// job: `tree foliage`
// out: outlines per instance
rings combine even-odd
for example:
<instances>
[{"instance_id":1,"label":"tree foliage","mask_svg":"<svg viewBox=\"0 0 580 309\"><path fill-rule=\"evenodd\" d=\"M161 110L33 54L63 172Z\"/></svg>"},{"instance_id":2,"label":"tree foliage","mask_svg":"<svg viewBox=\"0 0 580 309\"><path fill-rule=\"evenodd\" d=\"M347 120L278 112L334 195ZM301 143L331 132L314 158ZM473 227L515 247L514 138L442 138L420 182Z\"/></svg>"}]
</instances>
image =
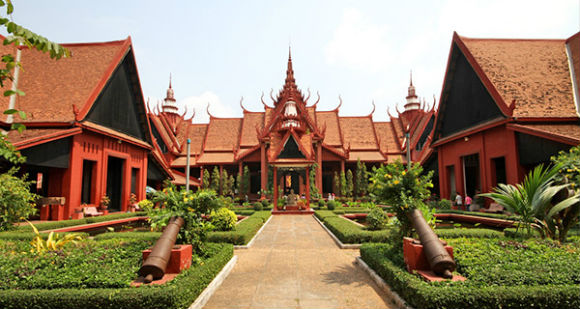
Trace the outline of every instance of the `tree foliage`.
<instances>
[{"instance_id":1,"label":"tree foliage","mask_svg":"<svg viewBox=\"0 0 580 309\"><path fill-rule=\"evenodd\" d=\"M220 175L221 177L219 170L217 166L214 166L211 177L211 182L210 189L218 193L219 193L220 187Z\"/></svg>"},{"instance_id":2,"label":"tree foliage","mask_svg":"<svg viewBox=\"0 0 580 309\"><path fill-rule=\"evenodd\" d=\"M211 179L210 174L208 170L209 169L204 169L202 179L202 188L205 189L209 189L209 188L211 184Z\"/></svg>"},{"instance_id":3,"label":"tree foliage","mask_svg":"<svg viewBox=\"0 0 580 309\"><path fill-rule=\"evenodd\" d=\"M344 171L341 171L340 178L340 193L342 197L346 196L347 192L347 183L345 173Z\"/></svg>"},{"instance_id":4,"label":"tree foliage","mask_svg":"<svg viewBox=\"0 0 580 309\"><path fill-rule=\"evenodd\" d=\"M312 198L317 199L319 199L321 196L317 186L316 185L316 179L318 167L318 163L314 163L310 168L309 175L310 194Z\"/></svg>"},{"instance_id":5,"label":"tree foliage","mask_svg":"<svg viewBox=\"0 0 580 309\"><path fill-rule=\"evenodd\" d=\"M352 197L353 195L353 190L354 186L353 179L353 174L351 170L349 169L348 169L346 177L346 194L348 197Z\"/></svg>"},{"instance_id":6,"label":"tree foliage","mask_svg":"<svg viewBox=\"0 0 580 309\"><path fill-rule=\"evenodd\" d=\"M0 175L0 231L12 228L13 224L23 218L27 218L36 212L35 206L35 202L38 197L37 195L30 192L29 188L34 182L26 180L27 175L20 177L16 176L17 168L12 168L7 172Z\"/></svg>"}]
</instances>

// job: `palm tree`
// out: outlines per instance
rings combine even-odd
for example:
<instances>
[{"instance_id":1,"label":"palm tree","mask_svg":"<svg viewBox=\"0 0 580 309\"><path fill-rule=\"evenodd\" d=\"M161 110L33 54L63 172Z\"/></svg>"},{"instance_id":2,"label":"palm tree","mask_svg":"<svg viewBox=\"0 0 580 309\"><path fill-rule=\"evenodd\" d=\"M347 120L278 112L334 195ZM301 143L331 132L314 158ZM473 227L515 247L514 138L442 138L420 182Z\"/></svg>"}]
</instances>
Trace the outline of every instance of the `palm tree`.
<instances>
[{"instance_id":1,"label":"palm tree","mask_svg":"<svg viewBox=\"0 0 580 309\"><path fill-rule=\"evenodd\" d=\"M540 164L529 173L524 179L523 183L514 185L507 184L498 184L498 187L494 188L492 193L479 194L481 196L490 198L513 213L517 213L522 217L517 226L516 233L522 223L528 234L531 234L531 226L533 222L541 223L540 226L548 226L554 216L560 212L579 202L580 202L580 195L576 194L562 200L555 205L552 205L552 200L557 193L563 189L567 188L570 184L564 184L554 185L554 179L562 165L556 165L551 168L544 168L543 164Z\"/></svg>"}]
</instances>

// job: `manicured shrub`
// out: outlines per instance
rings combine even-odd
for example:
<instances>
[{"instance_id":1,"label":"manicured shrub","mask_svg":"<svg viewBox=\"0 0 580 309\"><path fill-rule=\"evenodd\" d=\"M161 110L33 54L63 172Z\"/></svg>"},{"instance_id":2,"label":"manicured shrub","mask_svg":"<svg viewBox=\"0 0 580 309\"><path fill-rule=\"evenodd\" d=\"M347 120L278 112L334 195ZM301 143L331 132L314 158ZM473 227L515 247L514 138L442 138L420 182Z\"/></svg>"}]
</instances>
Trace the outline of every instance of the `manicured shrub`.
<instances>
[{"instance_id":1,"label":"manicured shrub","mask_svg":"<svg viewBox=\"0 0 580 309\"><path fill-rule=\"evenodd\" d=\"M223 207L216 211L212 211L210 215L211 221L217 231L228 231L233 230L237 222L237 217L235 213L227 208Z\"/></svg>"},{"instance_id":2,"label":"manicured shrub","mask_svg":"<svg viewBox=\"0 0 580 309\"><path fill-rule=\"evenodd\" d=\"M327 204L325 200L324 199L320 199L318 202L319 209L320 208L326 207Z\"/></svg>"},{"instance_id":3,"label":"manicured shrub","mask_svg":"<svg viewBox=\"0 0 580 309\"><path fill-rule=\"evenodd\" d=\"M443 308L486 308L576 308L580 306L580 296L577 283L538 285L504 285L500 282L496 282L493 275L489 277L491 282L479 282L470 278L466 282L444 283L428 283L408 272L405 268L400 246L391 244L363 244L360 249L362 259L400 295L411 307L428 309ZM490 271L495 269L495 263L503 255L494 253L493 259L486 255L474 257L475 261L489 263L486 269L481 270L481 277L485 277ZM523 274L503 269L504 273L515 278L519 277ZM462 263L461 258L463 250L455 253L457 263ZM551 277L542 270L538 276ZM487 243L491 240L479 240ZM478 249L476 254L482 254ZM519 261L526 262L525 258Z\"/></svg>"},{"instance_id":4,"label":"manicured shrub","mask_svg":"<svg viewBox=\"0 0 580 309\"><path fill-rule=\"evenodd\" d=\"M8 230L13 228L13 224L19 221L22 217L27 218L36 212L35 205L35 201L38 196L30 192L29 188L33 182L26 180L27 175L20 177L16 176L18 169L16 168L12 168L8 172L0 174L0 231Z\"/></svg>"},{"instance_id":5,"label":"manicured shrub","mask_svg":"<svg viewBox=\"0 0 580 309\"><path fill-rule=\"evenodd\" d=\"M81 219L71 220L40 222L35 224L36 228L40 231L63 228L73 226L80 225L103 222L116 220L135 217L141 216L145 216L146 214L142 212L137 212L135 213L115 213L103 216L93 217L89 217ZM21 225L16 228L17 231L21 231L32 232L32 228L28 225Z\"/></svg>"},{"instance_id":6,"label":"manicured shrub","mask_svg":"<svg viewBox=\"0 0 580 309\"><path fill-rule=\"evenodd\" d=\"M465 228L453 228L451 229L434 229L435 233L441 238L445 239L450 238L460 238L464 237L471 238L500 238L504 236L502 232L491 229L485 229L481 228L479 229L475 228L471 229Z\"/></svg>"},{"instance_id":7,"label":"manicured shrub","mask_svg":"<svg viewBox=\"0 0 580 309\"><path fill-rule=\"evenodd\" d=\"M259 211L263 210L264 207L262 203L260 202L254 202L253 204L253 208L255 211Z\"/></svg>"},{"instance_id":8,"label":"manicured shrub","mask_svg":"<svg viewBox=\"0 0 580 309\"><path fill-rule=\"evenodd\" d=\"M330 210L334 210L336 207L336 202L332 200L330 201L328 201L327 205L327 209Z\"/></svg>"},{"instance_id":9,"label":"manicured shrub","mask_svg":"<svg viewBox=\"0 0 580 309\"><path fill-rule=\"evenodd\" d=\"M230 231L226 232L218 231L210 232L208 235L208 241L213 242L225 242L230 243L236 245L243 245L248 243L271 215L270 211L257 211L252 215L248 218L240 222L236 227L236 231Z\"/></svg>"},{"instance_id":10,"label":"manicured shrub","mask_svg":"<svg viewBox=\"0 0 580 309\"><path fill-rule=\"evenodd\" d=\"M199 265L194 265L180 274L169 284L149 286L137 288L98 288L76 289L69 288L48 290L44 289L24 290L0 290L0 308L14 309L21 308L56 309L65 306L69 308L108 309L125 309L148 308L158 309L167 308L188 308L233 256L233 246L229 244L206 244L207 257L203 258Z\"/></svg>"},{"instance_id":11,"label":"manicured shrub","mask_svg":"<svg viewBox=\"0 0 580 309\"><path fill-rule=\"evenodd\" d=\"M438 209L446 210L451 209L452 205L452 202L449 200L445 199L441 199L438 203Z\"/></svg>"},{"instance_id":12,"label":"manicured shrub","mask_svg":"<svg viewBox=\"0 0 580 309\"><path fill-rule=\"evenodd\" d=\"M152 211L150 210L153 209L154 205L150 200L146 199L139 201L138 204L139 209L146 212L148 211Z\"/></svg>"},{"instance_id":13,"label":"manicured shrub","mask_svg":"<svg viewBox=\"0 0 580 309\"><path fill-rule=\"evenodd\" d=\"M261 203L263 207L264 208L268 208L270 205L270 203L268 199L263 199L262 198Z\"/></svg>"},{"instance_id":14,"label":"manicured shrub","mask_svg":"<svg viewBox=\"0 0 580 309\"><path fill-rule=\"evenodd\" d=\"M316 217L320 219L324 224L342 243L355 244L366 242L385 242L390 240L393 235L391 229L385 230L373 231L365 230L358 225L346 219L337 216L337 214L331 211L324 211L320 210L315 212Z\"/></svg>"},{"instance_id":15,"label":"manicured shrub","mask_svg":"<svg viewBox=\"0 0 580 309\"><path fill-rule=\"evenodd\" d=\"M389 221L389 217L387 215L382 209L378 208L373 208L369 213L366 218L366 222L368 223L368 228L371 230L378 230L385 229L387 226Z\"/></svg>"},{"instance_id":16,"label":"manicured shrub","mask_svg":"<svg viewBox=\"0 0 580 309\"><path fill-rule=\"evenodd\" d=\"M95 240L120 239L118 240L126 239L133 240L150 241L154 242L154 241L158 240L162 233L160 232L111 232L109 233L104 233L96 235L92 238Z\"/></svg>"}]
</instances>

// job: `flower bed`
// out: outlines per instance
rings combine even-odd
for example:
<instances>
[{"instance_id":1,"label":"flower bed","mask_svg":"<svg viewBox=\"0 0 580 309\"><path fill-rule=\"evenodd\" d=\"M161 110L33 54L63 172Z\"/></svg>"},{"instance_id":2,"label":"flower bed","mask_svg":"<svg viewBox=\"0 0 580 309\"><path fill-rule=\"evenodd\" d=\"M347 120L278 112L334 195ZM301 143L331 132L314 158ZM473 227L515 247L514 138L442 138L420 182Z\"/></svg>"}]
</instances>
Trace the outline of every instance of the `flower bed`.
<instances>
[{"instance_id":1,"label":"flower bed","mask_svg":"<svg viewBox=\"0 0 580 309\"><path fill-rule=\"evenodd\" d=\"M100 264L104 270L100 270L101 277L92 274L82 275L87 271L82 269L93 267L90 271L100 271L95 267L83 264L67 266L66 275L58 278L45 277L43 280L27 279L19 285L19 289L0 290L0 308L37 308L41 309L56 308L186 308L192 304L197 297L229 260L233 255L233 246L229 244L207 244L208 256L201 259L201 263L196 263L189 269L183 272L173 280L163 285L136 287L126 287L135 276L134 272L140 263L141 250L124 253L131 256L128 260L126 267L119 264ZM91 278L88 282L92 282L90 289L87 284L77 278ZM28 280L38 282L28 287L40 287L32 289L24 289L29 285ZM146 241L134 242L137 247L145 246ZM53 284L46 279L55 279ZM90 255L81 258L90 259ZM103 242L116 242L112 240Z\"/></svg>"},{"instance_id":2,"label":"flower bed","mask_svg":"<svg viewBox=\"0 0 580 309\"><path fill-rule=\"evenodd\" d=\"M362 259L402 297L412 306L418 308L578 308L580 304L580 270L577 266L580 245L577 243L561 247L552 241L529 240L518 242L505 238L490 239L474 238L447 239L454 248L454 253L459 272L469 280L462 282L428 283L406 271L400 246L389 244L365 244L360 248Z\"/></svg>"},{"instance_id":3,"label":"flower bed","mask_svg":"<svg viewBox=\"0 0 580 309\"><path fill-rule=\"evenodd\" d=\"M315 216L324 223L324 224L341 242L349 244L355 244L367 242L387 242L392 236L392 230L382 230L374 231L366 230L362 227L344 218L339 217L338 215L331 211L323 210L315 211Z\"/></svg>"}]
</instances>

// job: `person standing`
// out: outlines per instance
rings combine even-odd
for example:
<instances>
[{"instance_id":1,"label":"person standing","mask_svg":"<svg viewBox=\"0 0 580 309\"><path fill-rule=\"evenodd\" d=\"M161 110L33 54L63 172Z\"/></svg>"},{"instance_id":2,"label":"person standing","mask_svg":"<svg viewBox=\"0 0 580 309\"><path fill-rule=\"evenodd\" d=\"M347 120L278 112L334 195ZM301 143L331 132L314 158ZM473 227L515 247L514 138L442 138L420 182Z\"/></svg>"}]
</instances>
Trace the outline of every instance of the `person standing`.
<instances>
[{"instance_id":1,"label":"person standing","mask_svg":"<svg viewBox=\"0 0 580 309\"><path fill-rule=\"evenodd\" d=\"M455 198L455 205L460 211L461 209L463 204L462 202L462 198L460 194L457 194Z\"/></svg>"},{"instance_id":2,"label":"person standing","mask_svg":"<svg viewBox=\"0 0 580 309\"><path fill-rule=\"evenodd\" d=\"M471 208L472 200L470 196L466 195L465 199L465 203L467 211L471 211Z\"/></svg>"}]
</instances>

